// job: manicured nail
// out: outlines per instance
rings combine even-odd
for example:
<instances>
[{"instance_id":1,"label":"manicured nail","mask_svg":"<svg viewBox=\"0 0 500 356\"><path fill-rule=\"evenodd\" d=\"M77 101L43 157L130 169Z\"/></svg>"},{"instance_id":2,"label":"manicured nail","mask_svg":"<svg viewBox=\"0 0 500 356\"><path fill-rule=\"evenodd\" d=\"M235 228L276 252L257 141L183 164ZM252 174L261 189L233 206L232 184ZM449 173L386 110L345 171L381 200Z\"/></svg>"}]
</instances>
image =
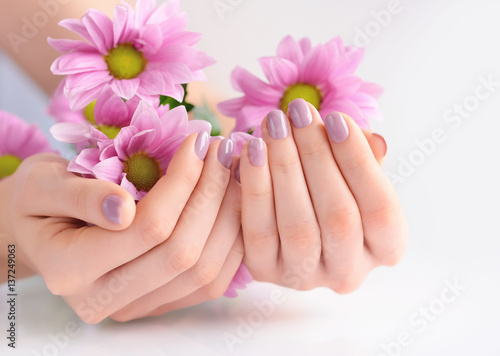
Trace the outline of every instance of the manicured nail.
<instances>
[{"instance_id":1,"label":"manicured nail","mask_svg":"<svg viewBox=\"0 0 500 356\"><path fill-rule=\"evenodd\" d=\"M230 169L233 157L234 148L234 144L232 140L226 138L224 139L223 139L218 149L218 159L219 161L225 168Z\"/></svg>"},{"instance_id":2,"label":"manicured nail","mask_svg":"<svg viewBox=\"0 0 500 356\"><path fill-rule=\"evenodd\" d=\"M109 222L120 225L122 224L122 218L121 213L124 202L123 198L119 196L115 195L109 195L103 200L102 205L102 211L104 216Z\"/></svg>"},{"instance_id":3,"label":"manicured nail","mask_svg":"<svg viewBox=\"0 0 500 356\"><path fill-rule=\"evenodd\" d=\"M201 132L200 132L196 140L195 145L195 151L198 157L203 161L205 158L208 151L209 143L210 139L208 133L205 131Z\"/></svg>"},{"instance_id":4,"label":"manicured nail","mask_svg":"<svg viewBox=\"0 0 500 356\"><path fill-rule=\"evenodd\" d=\"M267 123L270 136L274 139L278 140L286 138L288 134L288 129L286 117L284 113L280 110L272 110L267 116Z\"/></svg>"},{"instance_id":5,"label":"manicured nail","mask_svg":"<svg viewBox=\"0 0 500 356\"><path fill-rule=\"evenodd\" d=\"M381 142L383 146L383 156L385 157L387 155L388 145L387 147L387 142L383 136L379 134L375 133L372 133L372 135L377 137L381 139Z\"/></svg>"},{"instance_id":6,"label":"manicured nail","mask_svg":"<svg viewBox=\"0 0 500 356\"><path fill-rule=\"evenodd\" d=\"M297 128L302 128L307 126L311 124L312 120L312 115L308 105L306 101L302 98L298 98L290 102L288 109L293 125Z\"/></svg>"},{"instance_id":7,"label":"manicured nail","mask_svg":"<svg viewBox=\"0 0 500 356\"><path fill-rule=\"evenodd\" d=\"M329 136L331 140L337 143L341 143L347 138L349 134L349 130L346 122L342 115L338 111L330 114L325 117L325 125Z\"/></svg>"},{"instance_id":8,"label":"manicured nail","mask_svg":"<svg viewBox=\"0 0 500 356\"><path fill-rule=\"evenodd\" d=\"M258 167L259 167L263 166L265 162L265 158L264 141L260 138L254 138L249 141L249 147L248 145L250 162L251 162L253 166Z\"/></svg>"},{"instance_id":9,"label":"manicured nail","mask_svg":"<svg viewBox=\"0 0 500 356\"><path fill-rule=\"evenodd\" d=\"M239 184L240 183L241 185L240 174L240 159L238 159L238 160L235 171L235 177Z\"/></svg>"}]
</instances>

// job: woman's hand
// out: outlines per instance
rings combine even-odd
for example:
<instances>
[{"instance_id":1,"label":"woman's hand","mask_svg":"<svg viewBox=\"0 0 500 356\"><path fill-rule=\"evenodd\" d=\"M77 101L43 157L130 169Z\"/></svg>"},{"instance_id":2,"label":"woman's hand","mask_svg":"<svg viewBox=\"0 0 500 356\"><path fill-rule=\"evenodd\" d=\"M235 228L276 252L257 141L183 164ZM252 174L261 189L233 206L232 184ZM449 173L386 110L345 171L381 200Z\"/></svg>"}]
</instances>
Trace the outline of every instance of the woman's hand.
<instances>
[{"instance_id":1,"label":"woman's hand","mask_svg":"<svg viewBox=\"0 0 500 356\"><path fill-rule=\"evenodd\" d=\"M350 117L334 113L326 117L324 123L316 109L300 98L290 103L288 117L280 111L272 111L262 123L263 140L253 139L245 145L241 154L240 171L242 194L242 225L245 248L245 263L255 280L275 283L296 289L306 290L321 286L330 288L339 293L349 293L360 286L370 270L379 265L395 265L400 259L405 249L407 240L407 224L396 193L377 162L382 160L385 142L382 138L363 132Z\"/></svg>"},{"instance_id":2,"label":"woman's hand","mask_svg":"<svg viewBox=\"0 0 500 356\"><path fill-rule=\"evenodd\" d=\"M13 242L24 258L23 264L42 275L51 292L62 296L83 320L89 323L96 323L109 316L119 321L159 314L219 297L225 292L243 258L243 243L241 234L240 187L228 169L232 162L232 142L227 140L215 142L208 147L208 137L205 135L205 146L195 133L185 140L174 157L165 176L161 178L148 195L137 204L123 188L113 183L79 177L66 170L68 162L55 155L39 155L28 158L5 184L9 184L12 192L9 205L9 229L3 228L8 240ZM204 162L196 155L196 146L200 155L206 157Z\"/></svg>"}]
</instances>

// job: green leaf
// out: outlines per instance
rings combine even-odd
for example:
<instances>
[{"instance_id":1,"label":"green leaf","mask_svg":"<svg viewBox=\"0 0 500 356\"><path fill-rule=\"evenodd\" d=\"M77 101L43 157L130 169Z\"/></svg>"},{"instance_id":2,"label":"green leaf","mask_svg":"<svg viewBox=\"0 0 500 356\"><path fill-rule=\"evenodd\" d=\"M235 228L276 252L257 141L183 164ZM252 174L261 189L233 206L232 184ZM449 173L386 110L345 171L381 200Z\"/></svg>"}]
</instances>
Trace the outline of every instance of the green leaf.
<instances>
[{"instance_id":1,"label":"green leaf","mask_svg":"<svg viewBox=\"0 0 500 356\"><path fill-rule=\"evenodd\" d=\"M212 111L208 106L206 102L202 105L204 106L199 106L193 109L193 118L196 120L203 120L209 122L212 126L211 136L219 136L222 131L222 127L220 122L216 115Z\"/></svg>"},{"instance_id":2,"label":"green leaf","mask_svg":"<svg viewBox=\"0 0 500 356\"><path fill-rule=\"evenodd\" d=\"M193 104L186 102L187 92L188 94L187 88L187 84L182 84L182 85L184 89L184 96L182 102L180 102L177 100L173 98L168 96L160 95L160 105L169 105L170 110L182 105L185 106L187 112L189 112L195 108Z\"/></svg>"}]
</instances>

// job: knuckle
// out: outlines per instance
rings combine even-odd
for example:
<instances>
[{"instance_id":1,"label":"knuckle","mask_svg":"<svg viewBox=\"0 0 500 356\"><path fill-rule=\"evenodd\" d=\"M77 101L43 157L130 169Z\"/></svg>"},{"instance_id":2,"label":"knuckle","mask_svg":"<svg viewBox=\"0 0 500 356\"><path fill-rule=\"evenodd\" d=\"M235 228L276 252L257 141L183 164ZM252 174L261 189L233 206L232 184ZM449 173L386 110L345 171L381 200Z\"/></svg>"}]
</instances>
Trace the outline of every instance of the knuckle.
<instances>
[{"instance_id":1,"label":"knuckle","mask_svg":"<svg viewBox=\"0 0 500 356\"><path fill-rule=\"evenodd\" d=\"M343 161L340 168L342 172L345 176L349 176L351 179L356 180L360 179L365 176L368 168L371 167L370 161L374 159L373 155L370 156L366 154L361 154L352 159Z\"/></svg>"},{"instance_id":2,"label":"knuckle","mask_svg":"<svg viewBox=\"0 0 500 356\"><path fill-rule=\"evenodd\" d=\"M281 158L272 164L277 171L282 174L288 174L296 172L301 170L301 167L300 160L296 159L297 158L291 155L290 156L284 157Z\"/></svg>"},{"instance_id":3,"label":"knuckle","mask_svg":"<svg viewBox=\"0 0 500 356\"><path fill-rule=\"evenodd\" d=\"M286 231L284 231L284 239L290 244L298 249L307 248L311 247L316 242L319 235L319 229L316 223L314 223L307 221L297 221L288 225Z\"/></svg>"},{"instance_id":4,"label":"knuckle","mask_svg":"<svg viewBox=\"0 0 500 356\"><path fill-rule=\"evenodd\" d=\"M169 268L171 268L175 271L179 273L185 272L194 266L198 260L201 252L200 249L191 244L186 244L173 254L171 261L169 263Z\"/></svg>"},{"instance_id":5,"label":"knuckle","mask_svg":"<svg viewBox=\"0 0 500 356\"><path fill-rule=\"evenodd\" d=\"M74 200L74 204L75 210L79 217L85 217L87 214L87 203L89 195L89 193L91 193L88 188L87 185L81 185L75 192Z\"/></svg>"},{"instance_id":6,"label":"knuckle","mask_svg":"<svg viewBox=\"0 0 500 356\"><path fill-rule=\"evenodd\" d=\"M346 208L337 209L327 214L325 220L322 224L322 232L326 237L343 240L352 237L358 227L360 223L360 217L359 213L356 209Z\"/></svg>"},{"instance_id":7,"label":"knuckle","mask_svg":"<svg viewBox=\"0 0 500 356\"><path fill-rule=\"evenodd\" d=\"M278 235L277 231L273 228L260 228L259 230L251 231L245 235L249 237L245 241L255 247L265 247L276 242L278 239Z\"/></svg>"},{"instance_id":8,"label":"knuckle","mask_svg":"<svg viewBox=\"0 0 500 356\"><path fill-rule=\"evenodd\" d=\"M308 139L300 143L299 149L300 153L305 159L314 160L322 159L328 157L326 156L331 150L329 144L328 146L328 141L324 140L312 140Z\"/></svg>"},{"instance_id":9,"label":"knuckle","mask_svg":"<svg viewBox=\"0 0 500 356\"><path fill-rule=\"evenodd\" d=\"M245 190L246 195L252 203L256 203L259 204L269 202L272 196L272 191L267 187L263 184L257 187L253 187L253 189L249 189L248 191Z\"/></svg>"},{"instance_id":10,"label":"knuckle","mask_svg":"<svg viewBox=\"0 0 500 356\"><path fill-rule=\"evenodd\" d=\"M159 216L149 218L144 225L139 231L140 238L143 242L146 248L149 249L160 244L166 240L172 233L174 228L173 223L169 220L163 217Z\"/></svg>"},{"instance_id":11,"label":"knuckle","mask_svg":"<svg viewBox=\"0 0 500 356\"><path fill-rule=\"evenodd\" d=\"M220 268L215 263L203 262L195 265L193 269L193 276L196 284L200 286L204 286L209 284L213 282L219 274Z\"/></svg>"}]
</instances>

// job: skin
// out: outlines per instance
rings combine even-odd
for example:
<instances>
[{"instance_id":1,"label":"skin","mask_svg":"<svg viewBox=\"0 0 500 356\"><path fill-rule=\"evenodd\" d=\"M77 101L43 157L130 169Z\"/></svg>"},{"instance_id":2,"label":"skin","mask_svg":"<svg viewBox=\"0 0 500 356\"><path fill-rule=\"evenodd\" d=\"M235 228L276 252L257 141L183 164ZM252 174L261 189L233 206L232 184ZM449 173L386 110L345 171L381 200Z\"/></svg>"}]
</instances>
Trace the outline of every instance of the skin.
<instances>
[{"instance_id":1,"label":"skin","mask_svg":"<svg viewBox=\"0 0 500 356\"><path fill-rule=\"evenodd\" d=\"M395 191L379 165L384 160L380 154L385 151L380 137L361 130L349 116L343 114L349 129L349 136L342 144L330 141L323 121L315 108L308 103L313 119L312 123L304 128L295 128L288 119L289 133L285 139L279 140L272 139L269 135L266 118L262 124L262 133L266 146L265 164L261 167L251 165L247 143L243 149L240 164L240 171L242 186L242 225L245 247L245 263L253 277L258 280L277 284L300 290L307 290L319 287L328 287L338 293L348 293L358 288L370 270L380 265L394 266L401 258L405 249L408 233L407 223Z\"/></svg>"},{"instance_id":2,"label":"skin","mask_svg":"<svg viewBox=\"0 0 500 356\"><path fill-rule=\"evenodd\" d=\"M167 173L137 206L125 190L109 182L85 179L66 171L68 162L55 155L36 155L24 161L14 175L0 181L0 251L7 251L8 244L16 244L16 275L19 279L40 273L52 293L62 296L85 322L96 323L107 317L122 321L161 314L221 297L243 259L255 279L298 289L310 289L323 286L340 293L350 292L358 287L371 269L378 265L393 265L400 259L406 245L407 231L406 222L396 195L380 168L388 147L382 137L361 130L346 116L351 134L343 144L330 143L317 112L311 107L314 119L310 126L300 129L292 128L288 139L276 141L268 137L266 120L262 122L266 151L265 167L253 167L248 160L248 145L243 148L240 164L241 185L236 181L234 172L238 158L234 158L231 172L217 161L218 142L212 144L203 163L194 153L195 134L186 139L172 161ZM0 36L0 44L48 94L56 88L59 80L48 69L57 54L46 44L45 37L66 38L71 34L55 24L63 18L80 17L87 8L96 7L111 14L115 1L95 1L64 4L58 14L18 53L14 52L4 36ZM17 19L39 11L30 0L6 2L7 10L0 14L0 35L20 28ZM102 202L107 195L120 195L124 200L121 225L110 224L101 213ZM191 101L197 105L206 100L212 105L220 100L206 85L191 88ZM7 271L6 253L0 253L0 282L6 281ZM290 192L298 192L292 201ZM224 133L231 129L226 124Z\"/></svg>"}]
</instances>

